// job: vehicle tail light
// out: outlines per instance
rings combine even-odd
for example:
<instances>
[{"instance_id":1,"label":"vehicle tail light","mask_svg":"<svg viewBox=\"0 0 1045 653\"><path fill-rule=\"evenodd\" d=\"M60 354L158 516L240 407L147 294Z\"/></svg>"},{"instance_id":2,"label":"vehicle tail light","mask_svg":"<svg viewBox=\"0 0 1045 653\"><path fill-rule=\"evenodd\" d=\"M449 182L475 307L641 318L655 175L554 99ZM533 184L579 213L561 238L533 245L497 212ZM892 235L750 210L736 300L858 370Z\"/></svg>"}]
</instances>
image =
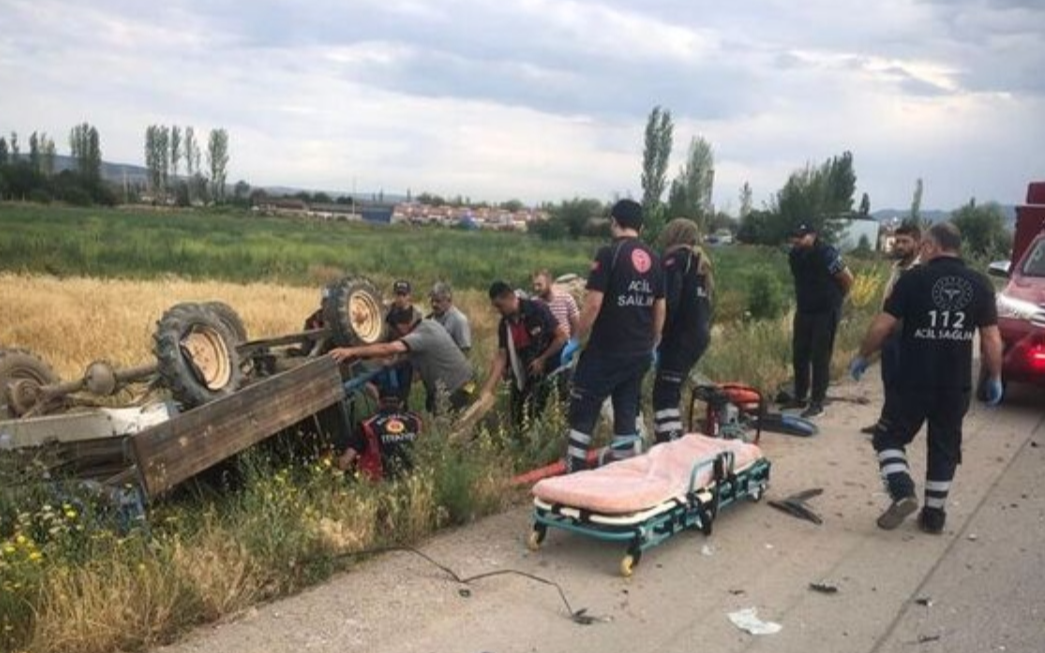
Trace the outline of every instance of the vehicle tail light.
<instances>
[{"instance_id":1,"label":"vehicle tail light","mask_svg":"<svg viewBox=\"0 0 1045 653\"><path fill-rule=\"evenodd\" d=\"M1045 371L1045 344L1038 344L1028 349L1028 360L1030 365L1034 370L1041 371Z\"/></svg>"}]
</instances>

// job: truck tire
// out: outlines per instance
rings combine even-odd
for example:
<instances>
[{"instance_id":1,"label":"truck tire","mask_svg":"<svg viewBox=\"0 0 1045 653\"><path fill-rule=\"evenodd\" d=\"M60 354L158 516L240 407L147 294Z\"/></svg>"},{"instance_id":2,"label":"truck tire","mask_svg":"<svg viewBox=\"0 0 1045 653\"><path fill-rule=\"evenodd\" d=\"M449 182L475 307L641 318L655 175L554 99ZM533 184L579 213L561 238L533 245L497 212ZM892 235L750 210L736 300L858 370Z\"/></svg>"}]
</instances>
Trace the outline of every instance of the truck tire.
<instances>
[{"instance_id":1,"label":"truck tire","mask_svg":"<svg viewBox=\"0 0 1045 653\"><path fill-rule=\"evenodd\" d=\"M204 305L192 303L177 304L167 311L158 322L154 338L154 349L160 377L176 401L189 409L235 393L243 383L242 367L236 349L236 339L220 316Z\"/></svg>"},{"instance_id":2,"label":"truck tire","mask_svg":"<svg viewBox=\"0 0 1045 653\"><path fill-rule=\"evenodd\" d=\"M385 311L380 292L370 280L360 277L348 277L328 286L323 292L322 311L324 322L330 330L335 346L354 346L375 344L381 341L385 333Z\"/></svg>"},{"instance_id":3,"label":"truck tire","mask_svg":"<svg viewBox=\"0 0 1045 653\"><path fill-rule=\"evenodd\" d=\"M0 420L19 418L35 406L38 389L42 386L59 383L60 379L50 366L39 357L28 351L20 349L0 349ZM52 405L36 409L41 415L56 406Z\"/></svg>"},{"instance_id":4,"label":"truck tire","mask_svg":"<svg viewBox=\"0 0 1045 653\"><path fill-rule=\"evenodd\" d=\"M225 325L236 340L236 344L240 344L248 341L248 333L245 325L242 319L235 310L229 304L219 301L211 301L203 304L203 307L213 312Z\"/></svg>"}]
</instances>

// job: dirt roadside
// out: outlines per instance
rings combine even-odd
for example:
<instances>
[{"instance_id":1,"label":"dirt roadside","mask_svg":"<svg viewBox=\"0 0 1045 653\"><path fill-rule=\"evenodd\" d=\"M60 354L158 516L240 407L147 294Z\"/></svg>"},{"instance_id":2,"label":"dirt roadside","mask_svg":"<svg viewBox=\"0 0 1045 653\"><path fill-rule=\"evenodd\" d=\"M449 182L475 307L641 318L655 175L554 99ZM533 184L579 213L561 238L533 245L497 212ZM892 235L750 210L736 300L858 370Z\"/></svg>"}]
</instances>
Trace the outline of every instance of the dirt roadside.
<instances>
[{"instance_id":1,"label":"dirt roadside","mask_svg":"<svg viewBox=\"0 0 1045 653\"><path fill-rule=\"evenodd\" d=\"M647 553L632 579L617 576L621 547L552 531L542 551L530 554L523 544L529 529L529 511L520 508L436 538L422 546L425 552L463 575L513 567L561 583L574 607L584 607L601 622L584 627L569 620L553 588L506 576L477 582L466 596L438 570L407 554L388 553L301 595L254 610L228 623L201 629L163 653L238 652L485 652L688 651L863 652L1008 650L1029 653L1045 650L1045 581L1041 575L1045 529L1045 492L1037 486L1045 456L1045 420L1040 391L1016 391L1002 410L974 406L966 425L965 466L959 471L946 535L937 538L920 534L911 523L891 534L875 529L873 520L886 502L868 441L856 431L876 417L877 406L835 401L829 408L819 436L807 440L768 433L762 444L774 465L770 498L817 486L826 492L812 503L826 521L822 527L800 521L760 504L737 505L723 513L711 538L686 533ZM754 637L735 629L725 614L748 606L784 627L777 635ZM869 379L859 386L843 385L832 394L878 398L877 384ZM839 587L837 595L810 592L809 583L823 581ZM917 475L925 468L923 441L911 451ZM932 607L916 602L931 595Z\"/></svg>"}]
</instances>

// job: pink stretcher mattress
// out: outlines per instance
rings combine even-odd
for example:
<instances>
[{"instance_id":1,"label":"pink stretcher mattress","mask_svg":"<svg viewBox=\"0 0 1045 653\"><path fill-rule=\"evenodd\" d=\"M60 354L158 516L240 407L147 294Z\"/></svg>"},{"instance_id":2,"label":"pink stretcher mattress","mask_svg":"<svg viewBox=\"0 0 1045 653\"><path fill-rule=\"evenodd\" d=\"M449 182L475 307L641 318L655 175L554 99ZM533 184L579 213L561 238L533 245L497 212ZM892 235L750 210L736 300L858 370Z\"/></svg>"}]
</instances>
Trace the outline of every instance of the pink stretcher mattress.
<instances>
[{"instance_id":1,"label":"pink stretcher mattress","mask_svg":"<svg viewBox=\"0 0 1045 653\"><path fill-rule=\"evenodd\" d=\"M618 515L639 512L659 505L674 498L684 498L690 487L692 470L698 461L713 458L724 450L732 450L735 456L734 469L741 470L762 457L761 450L755 445L736 440L724 440L691 433L676 441L652 447L647 453L592 470L541 480L532 489L534 496L547 503L583 509L598 513ZM697 479L697 487L705 487L713 481L713 469L709 466L701 471Z\"/></svg>"}]
</instances>

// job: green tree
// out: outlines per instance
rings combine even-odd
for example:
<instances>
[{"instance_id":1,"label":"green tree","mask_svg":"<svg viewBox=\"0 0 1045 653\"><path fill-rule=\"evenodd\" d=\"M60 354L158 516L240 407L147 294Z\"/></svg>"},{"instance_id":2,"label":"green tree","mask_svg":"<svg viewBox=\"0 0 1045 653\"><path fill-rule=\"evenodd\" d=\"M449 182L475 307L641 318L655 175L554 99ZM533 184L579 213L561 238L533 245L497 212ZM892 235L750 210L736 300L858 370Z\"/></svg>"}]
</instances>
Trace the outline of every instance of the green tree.
<instances>
[{"instance_id":1,"label":"green tree","mask_svg":"<svg viewBox=\"0 0 1045 653\"><path fill-rule=\"evenodd\" d=\"M662 200L667 184L667 171L672 150L674 125L671 112L656 105L648 116L645 132L641 184L643 191L642 203L647 216L654 219L661 212Z\"/></svg>"},{"instance_id":2,"label":"green tree","mask_svg":"<svg viewBox=\"0 0 1045 653\"><path fill-rule=\"evenodd\" d=\"M183 142L181 128L175 125L170 127L170 141L169 145L170 155L170 168L172 177L177 181L179 170L179 166L182 155L182 150Z\"/></svg>"},{"instance_id":3,"label":"green tree","mask_svg":"<svg viewBox=\"0 0 1045 653\"><path fill-rule=\"evenodd\" d=\"M208 141L208 163L210 171L211 193L214 201L220 203L224 201L226 193L227 166L229 161L228 144L228 134L224 128L211 130Z\"/></svg>"},{"instance_id":4,"label":"green tree","mask_svg":"<svg viewBox=\"0 0 1045 653\"><path fill-rule=\"evenodd\" d=\"M686 217L695 220L705 232L712 210L712 193L714 177L714 157L712 147L706 139L698 136L691 139L686 159L672 185L669 195L669 207L672 217Z\"/></svg>"},{"instance_id":5,"label":"green tree","mask_svg":"<svg viewBox=\"0 0 1045 653\"><path fill-rule=\"evenodd\" d=\"M56 157L57 159L56 147L53 139L45 135L43 141L41 167L42 172L48 177L52 177L55 173L56 169Z\"/></svg>"},{"instance_id":6,"label":"green tree","mask_svg":"<svg viewBox=\"0 0 1045 653\"><path fill-rule=\"evenodd\" d=\"M0 166L4 166L8 164L10 158L10 154L7 140L4 137L0 136Z\"/></svg>"},{"instance_id":7,"label":"green tree","mask_svg":"<svg viewBox=\"0 0 1045 653\"><path fill-rule=\"evenodd\" d=\"M591 222L605 215L605 207L600 200L575 198L570 200L564 200L558 205L550 208L550 221L560 224L571 238L578 238L585 234Z\"/></svg>"},{"instance_id":8,"label":"green tree","mask_svg":"<svg viewBox=\"0 0 1045 653\"><path fill-rule=\"evenodd\" d=\"M41 150L39 136L35 130L29 137L29 165L35 170L41 170Z\"/></svg>"},{"instance_id":9,"label":"green tree","mask_svg":"<svg viewBox=\"0 0 1045 653\"><path fill-rule=\"evenodd\" d=\"M76 163L76 169L87 188L89 192L97 192L101 187L101 168L102 158L100 146L100 137L96 128L85 122L72 128L69 139L70 143L70 152Z\"/></svg>"},{"instance_id":10,"label":"green tree","mask_svg":"<svg viewBox=\"0 0 1045 653\"><path fill-rule=\"evenodd\" d=\"M990 258L1007 256L1011 248L1012 236L1006 227L1004 210L995 202L978 205L973 197L969 203L952 212L951 220L961 231L963 238L963 250L970 256Z\"/></svg>"},{"instance_id":11,"label":"green tree","mask_svg":"<svg viewBox=\"0 0 1045 653\"><path fill-rule=\"evenodd\" d=\"M18 134L14 131L10 131L9 143L11 162L16 164L20 156L20 147L18 141Z\"/></svg>"},{"instance_id":12,"label":"green tree","mask_svg":"<svg viewBox=\"0 0 1045 653\"><path fill-rule=\"evenodd\" d=\"M749 183L746 180L740 190L740 206L739 217L741 221L749 214L750 214L753 208L753 192Z\"/></svg>"},{"instance_id":13,"label":"green tree","mask_svg":"<svg viewBox=\"0 0 1045 653\"><path fill-rule=\"evenodd\" d=\"M910 219L916 223L916 224L921 223L921 208L923 192L923 182L921 178L917 178L911 204Z\"/></svg>"},{"instance_id":14,"label":"green tree","mask_svg":"<svg viewBox=\"0 0 1045 653\"><path fill-rule=\"evenodd\" d=\"M871 208L870 199L868 193L864 192L862 195L860 204L859 209L859 214L862 216L869 216Z\"/></svg>"},{"instance_id":15,"label":"green tree","mask_svg":"<svg viewBox=\"0 0 1045 653\"><path fill-rule=\"evenodd\" d=\"M847 151L839 156L833 157L825 163L820 173L824 178L824 197L825 205L823 209L826 213L833 215L851 214L856 184L856 177L853 165L853 157L851 152Z\"/></svg>"}]
</instances>

